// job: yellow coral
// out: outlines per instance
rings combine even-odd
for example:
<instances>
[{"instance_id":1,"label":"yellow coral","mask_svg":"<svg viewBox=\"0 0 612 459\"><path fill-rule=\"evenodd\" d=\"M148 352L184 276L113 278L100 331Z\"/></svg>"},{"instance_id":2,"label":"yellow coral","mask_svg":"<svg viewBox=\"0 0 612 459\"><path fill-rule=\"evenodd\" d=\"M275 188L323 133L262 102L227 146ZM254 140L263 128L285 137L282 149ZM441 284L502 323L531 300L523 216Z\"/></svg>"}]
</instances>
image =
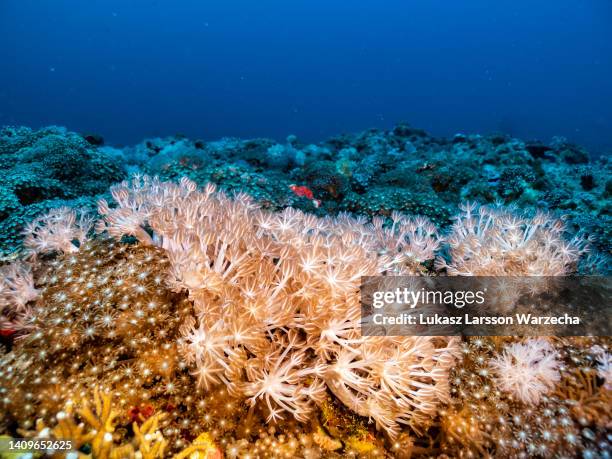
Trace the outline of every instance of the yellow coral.
<instances>
[{"instance_id":1,"label":"yellow coral","mask_svg":"<svg viewBox=\"0 0 612 459\"><path fill-rule=\"evenodd\" d=\"M140 426L135 421L133 424L133 428L136 442L138 445L138 450L142 459L160 459L164 457L164 453L167 446L167 442L159 431L159 422L167 415L164 413L158 413L149 418Z\"/></svg>"},{"instance_id":2,"label":"yellow coral","mask_svg":"<svg viewBox=\"0 0 612 459\"><path fill-rule=\"evenodd\" d=\"M202 433L194 440L192 444L176 455L175 454L174 459L222 459L222 452L216 445L209 433Z\"/></svg>"},{"instance_id":3,"label":"yellow coral","mask_svg":"<svg viewBox=\"0 0 612 459\"><path fill-rule=\"evenodd\" d=\"M82 400L75 413L75 404L71 402L67 403L65 410L56 414L57 424L54 428L48 428L42 420L38 420L35 432L26 433L31 437L50 438L58 440L71 440L72 450L77 451L80 458L92 457L98 459L131 459L137 457L141 459L164 459L167 442L159 430L159 422L166 417L166 413L159 413L152 416L139 425L135 421L132 426L134 433L133 443L118 445L115 441L114 435L118 413L113 407L112 396L95 388L93 395L93 403L86 399ZM78 451L86 446L90 453L86 454ZM63 453L57 452L53 457L63 457ZM77 416L85 422L77 422Z\"/></svg>"},{"instance_id":4,"label":"yellow coral","mask_svg":"<svg viewBox=\"0 0 612 459\"><path fill-rule=\"evenodd\" d=\"M76 411L88 424L91 429L88 435L90 435L91 448L93 456L99 459L105 459L110 458L111 452L114 446L113 441L113 433L115 429L115 421L119 413L113 409L112 404L111 395L106 393L101 393L97 388L94 391L93 410L88 401L84 401L82 407Z\"/></svg>"}]
</instances>

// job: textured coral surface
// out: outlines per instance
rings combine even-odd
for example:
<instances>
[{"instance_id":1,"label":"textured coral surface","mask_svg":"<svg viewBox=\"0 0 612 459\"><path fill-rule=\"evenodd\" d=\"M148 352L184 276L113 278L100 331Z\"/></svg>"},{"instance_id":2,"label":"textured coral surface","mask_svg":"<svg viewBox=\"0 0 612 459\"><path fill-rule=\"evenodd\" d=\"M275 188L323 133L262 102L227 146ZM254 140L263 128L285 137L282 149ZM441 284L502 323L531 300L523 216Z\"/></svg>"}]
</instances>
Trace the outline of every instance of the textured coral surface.
<instances>
[{"instance_id":1,"label":"textured coral surface","mask_svg":"<svg viewBox=\"0 0 612 459\"><path fill-rule=\"evenodd\" d=\"M432 137L423 131L404 124L389 130L369 130L356 134L339 136L317 144L305 144L290 135L284 143L268 139L245 140L229 138L208 142L177 137L148 139L137 145L120 149L89 143L77 135L56 127L34 131L28 128L6 128L0 132L0 167L4 179L0 184L0 257L17 251L20 231L34 216L59 206L90 207L114 183L137 171L175 181L186 175L201 186L213 182L225 190L246 192L265 208L279 209L289 206L322 216L344 211L367 216L389 216L393 211L425 216L441 227L450 225L459 205L467 201L489 204L499 202L532 212L545 211L566 219L568 230L593 237L593 244L606 256L610 251L610 194L612 190L612 177L608 157L592 159L584 149L561 138L554 138L548 144L522 140L503 135L458 135L449 139Z\"/></svg>"}]
</instances>

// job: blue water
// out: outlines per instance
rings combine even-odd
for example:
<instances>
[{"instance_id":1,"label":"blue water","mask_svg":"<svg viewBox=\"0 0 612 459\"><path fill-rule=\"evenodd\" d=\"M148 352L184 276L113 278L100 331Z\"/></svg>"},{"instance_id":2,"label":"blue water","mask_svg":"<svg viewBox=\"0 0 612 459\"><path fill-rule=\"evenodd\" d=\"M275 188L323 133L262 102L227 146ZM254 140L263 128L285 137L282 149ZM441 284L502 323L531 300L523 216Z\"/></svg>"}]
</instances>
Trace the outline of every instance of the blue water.
<instances>
[{"instance_id":1,"label":"blue water","mask_svg":"<svg viewBox=\"0 0 612 459\"><path fill-rule=\"evenodd\" d=\"M290 133L314 142L335 134L406 121L440 135L468 132L504 131L520 137L546 139L559 134L597 151L612 151L612 2L608 0L423 0L357 1L311 0L307 1L99 0L0 0L0 123L38 126L57 123L73 130L98 132L113 144L134 143L148 136L179 133L206 139L226 136L283 138Z\"/></svg>"}]
</instances>

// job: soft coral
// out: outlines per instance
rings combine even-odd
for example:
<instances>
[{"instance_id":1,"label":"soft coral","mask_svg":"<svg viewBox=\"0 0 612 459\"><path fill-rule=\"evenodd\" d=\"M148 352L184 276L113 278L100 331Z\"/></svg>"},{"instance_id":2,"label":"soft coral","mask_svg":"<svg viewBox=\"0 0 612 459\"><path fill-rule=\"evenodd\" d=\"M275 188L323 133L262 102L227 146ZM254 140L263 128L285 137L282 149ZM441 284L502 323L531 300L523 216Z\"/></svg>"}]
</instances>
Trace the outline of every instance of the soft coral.
<instances>
[{"instance_id":1,"label":"soft coral","mask_svg":"<svg viewBox=\"0 0 612 459\"><path fill-rule=\"evenodd\" d=\"M38 298L39 292L35 287L31 269L27 263L17 262L0 267L0 333L4 336L11 336L24 330L27 329L27 319L31 312L28 304Z\"/></svg>"},{"instance_id":2,"label":"soft coral","mask_svg":"<svg viewBox=\"0 0 612 459\"><path fill-rule=\"evenodd\" d=\"M66 253L70 253L78 251L80 246L85 242L88 233L93 225L93 218L84 212L80 212L66 207L61 207L52 210L48 213L38 217L28 224L24 230L26 237L24 241L24 245L33 254L42 254L54 252Z\"/></svg>"}]
</instances>

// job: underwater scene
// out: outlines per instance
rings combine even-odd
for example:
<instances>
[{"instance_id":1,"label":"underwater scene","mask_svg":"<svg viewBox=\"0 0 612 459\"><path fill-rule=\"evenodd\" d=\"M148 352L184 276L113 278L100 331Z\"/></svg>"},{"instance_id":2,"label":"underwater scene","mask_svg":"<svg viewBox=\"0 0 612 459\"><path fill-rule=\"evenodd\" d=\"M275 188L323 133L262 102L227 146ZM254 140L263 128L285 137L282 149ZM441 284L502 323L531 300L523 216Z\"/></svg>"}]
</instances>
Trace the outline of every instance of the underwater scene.
<instances>
[{"instance_id":1,"label":"underwater scene","mask_svg":"<svg viewBox=\"0 0 612 459\"><path fill-rule=\"evenodd\" d=\"M200 459L318 458L609 458L612 454L612 162L612 6L605 1L557 2L414 1L211 2L147 0L90 2L0 0L0 347L0 458Z\"/></svg>"}]
</instances>

